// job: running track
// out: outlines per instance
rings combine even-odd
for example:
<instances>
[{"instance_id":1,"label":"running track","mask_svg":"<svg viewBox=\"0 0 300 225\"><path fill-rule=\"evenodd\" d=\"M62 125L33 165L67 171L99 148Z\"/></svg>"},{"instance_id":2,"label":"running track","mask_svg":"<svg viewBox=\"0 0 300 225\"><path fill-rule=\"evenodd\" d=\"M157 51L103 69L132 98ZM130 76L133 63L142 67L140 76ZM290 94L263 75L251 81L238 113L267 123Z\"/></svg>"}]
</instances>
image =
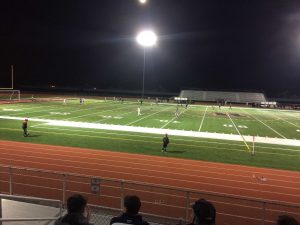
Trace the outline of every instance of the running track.
<instances>
[{"instance_id":1,"label":"running track","mask_svg":"<svg viewBox=\"0 0 300 225\"><path fill-rule=\"evenodd\" d=\"M299 204L300 202L300 172L251 167L217 163L180 159L124 153L68 147L55 146L18 142L4 141L0 141L0 164L14 166L81 174L91 176L111 178L165 185L180 188L191 189L199 191L205 191L271 200ZM256 178L262 176L268 179L264 183ZM249 208L247 209L241 204L240 211L245 210L249 215ZM226 206L229 213L235 214L234 209L231 212L230 206ZM261 217L261 215L255 215L260 212L253 210L254 216ZM165 216L169 216L173 214L170 209ZM217 209L225 206L220 206L216 203ZM300 210L293 210L298 213ZM224 224L234 224L233 222ZM142 191L139 195L143 195Z\"/></svg>"}]
</instances>

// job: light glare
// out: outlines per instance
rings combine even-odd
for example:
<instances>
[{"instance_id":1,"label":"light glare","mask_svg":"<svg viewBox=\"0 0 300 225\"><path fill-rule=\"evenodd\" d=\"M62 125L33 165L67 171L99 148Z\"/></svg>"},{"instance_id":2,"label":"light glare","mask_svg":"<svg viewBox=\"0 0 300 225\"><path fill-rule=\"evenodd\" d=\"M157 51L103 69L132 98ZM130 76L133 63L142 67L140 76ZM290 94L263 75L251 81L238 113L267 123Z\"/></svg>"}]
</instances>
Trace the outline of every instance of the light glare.
<instances>
[{"instance_id":1,"label":"light glare","mask_svg":"<svg viewBox=\"0 0 300 225\"><path fill-rule=\"evenodd\" d=\"M138 1L142 4L144 4L148 1L144 0L140 0Z\"/></svg>"},{"instance_id":2,"label":"light glare","mask_svg":"<svg viewBox=\"0 0 300 225\"><path fill-rule=\"evenodd\" d=\"M141 45L145 47L150 47L156 44L157 38L156 34L152 31L148 31L150 30L146 31L143 31L138 34L136 38L136 41Z\"/></svg>"}]
</instances>

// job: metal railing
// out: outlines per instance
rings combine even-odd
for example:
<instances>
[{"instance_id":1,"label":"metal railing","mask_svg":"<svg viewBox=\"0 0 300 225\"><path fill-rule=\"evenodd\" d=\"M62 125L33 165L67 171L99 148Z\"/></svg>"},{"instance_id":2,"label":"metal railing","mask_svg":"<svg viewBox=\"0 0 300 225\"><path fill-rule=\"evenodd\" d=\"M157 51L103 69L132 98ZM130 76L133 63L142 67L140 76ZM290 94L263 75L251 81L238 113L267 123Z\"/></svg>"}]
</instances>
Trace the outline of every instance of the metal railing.
<instances>
[{"instance_id":1,"label":"metal railing","mask_svg":"<svg viewBox=\"0 0 300 225\"><path fill-rule=\"evenodd\" d=\"M145 215L150 215L157 218L169 218L178 221L180 217L183 223L190 220L191 209L190 204L201 197L210 200L216 207L217 211L217 224L244 225L269 225L274 224L279 214L289 214L300 220L300 205L296 204L236 196L237 195L227 195L218 193L176 188L170 186L156 185L145 183L120 180L107 178L87 176L78 174L65 173L28 168L15 167L4 165L0 165L0 192L4 193L31 196L61 200L64 204L69 196L75 193L80 193L88 197L90 204L104 208L108 208L113 209L119 212L123 209L123 197L129 194L137 195L141 198L142 204L141 212ZM104 224L99 222L94 224Z\"/></svg>"}]
</instances>

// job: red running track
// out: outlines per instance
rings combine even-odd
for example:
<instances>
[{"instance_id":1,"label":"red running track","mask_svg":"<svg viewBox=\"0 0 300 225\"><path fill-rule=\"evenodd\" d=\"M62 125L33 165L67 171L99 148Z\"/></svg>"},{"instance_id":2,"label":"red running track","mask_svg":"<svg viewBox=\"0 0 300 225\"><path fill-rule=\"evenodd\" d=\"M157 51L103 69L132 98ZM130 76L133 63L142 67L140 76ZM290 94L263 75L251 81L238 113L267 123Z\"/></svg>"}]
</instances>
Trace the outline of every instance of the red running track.
<instances>
[{"instance_id":1,"label":"red running track","mask_svg":"<svg viewBox=\"0 0 300 225\"><path fill-rule=\"evenodd\" d=\"M164 157L142 155L80 148L56 146L18 142L4 141L0 141L0 164L22 167L26 167L47 170L71 173L107 178L111 178L170 186L178 188L191 189L198 191L206 191L224 194L229 194L238 196L256 198L296 204L300 204L300 172L261 168L235 165ZM258 177L265 177L266 181L261 181Z\"/></svg>"}]
</instances>

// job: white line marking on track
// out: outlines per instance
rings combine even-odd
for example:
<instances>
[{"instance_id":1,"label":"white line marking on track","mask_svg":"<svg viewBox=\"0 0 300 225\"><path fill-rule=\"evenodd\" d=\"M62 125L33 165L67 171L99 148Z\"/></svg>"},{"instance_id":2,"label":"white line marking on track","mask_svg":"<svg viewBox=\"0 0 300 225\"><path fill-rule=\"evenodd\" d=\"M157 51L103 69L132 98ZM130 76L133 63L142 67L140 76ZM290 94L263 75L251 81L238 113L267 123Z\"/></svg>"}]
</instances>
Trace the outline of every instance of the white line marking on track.
<instances>
[{"instance_id":1,"label":"white line marking on track","mask_svg":"<svg viewBox=\"0 0 300 225\"><path fill-rule=\"evenodd\" d=\"M25 153L29 152L34 154L37 153L33 151L15 150L13 154L12 152L0 146L1 151L0 155L13 156L14 159L18 158L21 154L16 154L21 152L23 153L22 157L29 158L47 160L47 162L54 161L58 161L71 163L74 165L78 165L82 164L87 165L97 165L98 168L105 167L110 167L123 169L127 170L130 169L148 172L154 173L156 172L161 174L172 175L188 177L192 177L192 180L198 180L195 178L203 178L215 180L220 181L228 181L238 183L248 184L252 184L252 182L247 181L248 176L216 172L212 171L208 171L198 170L187 169L183 168L178 171L177 167L164 166L160 165L147 164L141 163L133 163L129 164L135 166L130 166L126 165L126 161L106 160L101 159L90 162L91 158L87 157L76 156L76 159L72 159L65 158L65 155L46 152L40 152L40 156L29 156ZM294 189L298 190L298 188L267 184L270 186L279 188ZM231 179L229 179L211 176L211 174L216 175L221 175L224 177L230 177ZM201 174L190 174L194 172L198 172ZM236 180L231 178L238 177ZM246 178L244 181L240 179ZM36 161L40 162L40 160L34 160ZM139 167L142 165L144 168ZM285 182L284 180L280 182ZM293 183L298 183L297 181ZM234 187L234 185L229 187ZM125 163L125 165L121 165ZM145 165L147 166L145 169Z\"/></svg>"},{"instance_id":2,"label":"white line marking on track","mask_svg":"<svg viewBox=\"0 0 300 225\"><path fill-rule=\"evenodd\" d=\"M86 170L96 172L102 171L100 172L106 172L110 174L115 174L119 175L121 173L124 175L130 175L130 177L134 176L135 178L140 177L144 177L153 179L159 179L160 181L164 180L168 180L178 182L190 183L194 185L196 184L201 185L205 185L218 187L229 188L240 190L244 190L253 191L253 189L226 185L218 184L214 184L205 182L201 182L193 180L187 180L179 179L168 177L162 177L150 175L138 174L129 173L124 171L120 172L108 170L101 169L89 168L81 167L72 165L72 166L50 163L33 162L31 161L13 159L1 158L8 162L8 160L12 161L24 163L31 163L42 165L46 165L57 168L62 167L68 168L73 170L75 169ZM298 197L298 195L283 193L281 191L280 195L293 196ZM269 193L278 194L278 192L261 190L261 192L265 193ZM102 177L105 179L111 179L111 177ZM127 179L127 181L135 181L133 180ZM85 174L90 176L92 174Z\"/></svg>"},{"instance_id":3,"label":"white line marking on track","mask_svg":"<svg viewBox=\"0 0 300 225\"><path fill-rule=\"evenodd\" d=\"M243 170L243 174L239 173L235 174L231 172L236 172L236 169L223 168L220 173L220 166L208 166L200 162L199 165L195 165L191 167L191 164L181 163L172 163L170 162L166 165L163 161L159 160L150 160L146 159L140 160L137 157L134 162L130 162L131 168L135 169L141 166L146 166L146 168L154 167L155 169L159 168L159 171L176 171L174 170L184 171L184 173L178 173L181 175L188 175L206 177L211 177L211 175L221 175L225 177L227 176L238 179L233 181L239 181L239 179L246 179L249 177L248 173L253 173L253 171L247 171ZM130 158L132 160L134 156L128 157L117 155L113 155L107 154L107 156L99 152L87 151L84 153L76 153L76 159L79 159L81 163L87 160L89 164L91 158L99 165L110 166L114 164L120 166L123 164L127 165ZM69 151L62 151L58 149L50 148L42 148L35 146L31 147L27 146L23 146L19 149L14 146L9 145L5 144L0 144L0 154L6 152L11 153L12 151L7 147L13 147L13 150L19 157L19 153L23 154L28 155L27 153L35 154L40 155L45 155L49 157L54 157L59 159L63 159L69 155ZM291 180L290 177L285 175L281 177L287 180L284 180L279 178L273 179L275 178L270 179L270 180L283 183L294 184L300 184L300 181L295 181L295 177L293 175L294 180ZM273 174L268 173L263 173L272 176ZM293 187L285 187L287 188L296 189ZM201 173L193 175L190 173ZM48 150L46 151L40 151L42 150ZM276 187L280 186L274 185ZM72 162L74 161L68 160ZM275 174L277 176L279 174Z\"/></svg>"},{"instance_id":4,"label":"white line marking on track","mask_svg":"<svg viewBox=\"0 0 300 225\"><path fill-rule=\"evenodd\" d=\"M76 152L84 156L88 155L95 159L105 157L111 160L125 160L125 162L134 157L135 161L144 164L146 163L162 165L166 165L166 161L170 165L172 165L177 168L193 168L197 171L199 171L198 166L206 168L214 169L224 171L236 172L238 170L235 168L240 168L240 175L241 171L245 174L262 173L269 176L273 176L280 177L286 179L291 182L295 180L290 178L299 178L300 180L299 172L293 171L284 171L284 175L277 173L282 170L276 169L253 167L238 165L232 165L220 163L203 161L198 161L185 159L167 158L158 158L155 156L134 154L130 153L119 153L102 150L97 150L74 147L58 146L47 145L39 144L30 144L17 142L5 141L0 141L0 146L6 146L6 150L9 146L10 147L14 148L20 144L22 149L36 150L42 155L45 151L40 150L46 150L46 152L55 151L53 152L61 153L61 149L62 150L67 153Z\"/></svg>"}]
</instances>

